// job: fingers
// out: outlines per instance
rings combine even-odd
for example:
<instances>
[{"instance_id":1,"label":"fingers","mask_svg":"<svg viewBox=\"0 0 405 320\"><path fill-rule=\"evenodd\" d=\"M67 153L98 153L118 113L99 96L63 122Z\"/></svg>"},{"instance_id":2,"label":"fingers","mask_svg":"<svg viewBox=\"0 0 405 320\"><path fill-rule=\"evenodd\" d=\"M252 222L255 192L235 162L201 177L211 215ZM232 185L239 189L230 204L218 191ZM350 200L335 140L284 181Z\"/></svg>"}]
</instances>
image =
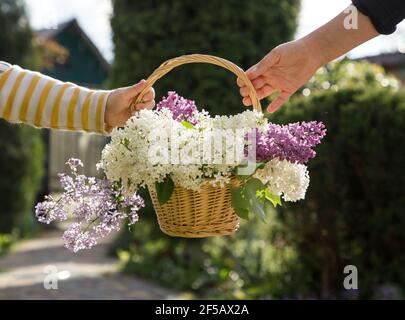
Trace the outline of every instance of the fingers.
<instances>
[{"instance_id":1,"label":"fingers","mask_svg":"<svg viewBox=\"0 0 405 320\"><path fill-rule=\"evenodd\" d=\"M258 89L262 87L266 81L266 80L263 76L263 74L260 75L254 78L251 78L248 76L250 80L252 80L252 84L254 85L256 89ZM244 81L240 78L239 77L236 81L239 87L243 88L247 86L246 85ZM248 75L248 72L250 71L246 71L246 74Z\"/></svg>"},{"instance_id":2,"label":"fingers","mask_svg":"<svg viewBox=\"0 0 405 320\"><path fill-rule=\"evenodd\" d=\"M252 83L255 89L257 90L263 87L267 84L268 84L268 79L267 79L262 76L252 81Z\"/></svg>"},{"instance_id":3,"label":"fingers","mask_svg":"<svg viewBox=\"0 0 405 320\"><path fill-rule=\"evenodd\" d=\"M255 89L258 90L265 86L266 85L270 85L267 79L263 77L260 77L253 81L252 82L252 83ZM247 86L242 86L240 89L240 94L244 97L248 96L249 92L249 90Z\"/></svg>"},{"instance_id":4,"label":"fingers","mask_svg":"<svg viewBox=\"0 0 405 320\"><path fill-rule=\"evenodd\" d=\"M279 61L280 57L280 56L277 49L274 49L267 55L257 64L253 66L249 69L246 72L246 76L247 75L249 79L253 80L259 77Z\"/></svg>"},{"instance_id":5,"label":"fingers","mask_svg":"<svg viewBox=\"0 0 405 320\"><path fill-rule=\"evenodd\" d=\"M155 106L155 100L150 100L150 101L139 103L135 105L135 111L139 111L145 109L153 109Z\"/></svg>"},{"instance_id":6,"label":"fingers","mask_svg":"<svg viewBox=\"0 0 405 320\"><path fill-rule=\"evenodd\" d=\"M242 102L245 107L251 106L252 104L251 98L250 97L247 97L243 98Z\"/></svg>"},{"instance_id":7,"label":"fingers","mask_svg":"<svg viewBox=\"0 0 405 320\"><path fill-rule=\"evenodd\" d=\"M142 101L134 106L134 111L137 111L145 109L153 109L155 105L155 89L151 88L142 96ZM137 98L140 93L144 90L146 86L146 81L142 79L139 83L127 88L125 88L123 93L128 100L133 101ZM132 111L130 111L131 113L132 115Z\"/></svg>"},{"instance_id":8,"label":"fingers","mask_svg":"<svg viewBox=\"0 0 405 320\"><path fill-rule=\"evenodd\" d=\"M142 102L139 103L135 105L134 109L136 110L134 111L139 111L145 109L153 109L155 106L155 92L153 88L149 88L151 89L142 97Z\"/></svg>"},{"instance_id":9,"label":"fingers","mask_svg":"<svg viewBox=\"0 0 405 320\"><path fill-rule=\"evenodd\" d=\"M259 99L261 100L273 94L276 90L272 86L268 85L264 85L261 89L257 90L257 94ZM248 106L252 105L252 103L251 98L247 95L246 95L243 100L243 102L244 106Z\"/></svg>"},{"instance_id":10,"label":"fingers","mask_svg":"<svg viewBox=\"0 0 405 320\"><path fill-rule=\"evenodd\" d=\"M272 86L268 85L265 85L265 86L258 90L257 91L258 98L261 100L268 97L274 93L275 91L275 90Z\"/></svg>"},{"instance_id":11,"label":"fingers","mask_svg":"<svg viewBox=\"0 0 405 320\"><path fill-rule=\"evenodd\" d=\"M153 88L149 88L151 89L142 97L142 102L147 102L155 99L155 92Z\"/></svg>"},{"instance_id":12,"label":"fingers","mask_svg":"<svg viewBox=\"0 0 405 320\"><path fill-rule=\"evenodd\" d=\"M268 68L263 59L262 61L248 69L246 72L247 77L251 80L255 79L263 74L267 69Z\"/></svg>"},{"instance_id":13,"label":"fingers","mask_svg":"<svg viewBox=\"0 0 405 320\"><path fill-rule=\"evenodd\" d=\"M238 76L237 81L237 85L240 87L244 87L245 85L244 81L240 78Z\"/></svg>"},{"instance_id":14,"label":"fingers","mask_svg":"<svg viewBox=\"0 0 405 320\"><path fill-rule=\"evenodd\" d=\"M291 94L286 92L283 92L268 106L267 111L271 113L272 113L278 110L282 105L288 101L291 96Z\"/></svg>"},{"instance_id":15,"label":"fingers","mask_svg":"<svg viewBox=\"0 0 405 320\"><path fill-rule=\"evenodd\" d=\"M124 98L131 100L135 99L146 87L147 83L146 80L141 80L140 82L132 86L125 88L119 89L123 91L122 92ZM150 88L146 94L142 97L142 101L145 102L153 100L155 97L155 92L153 88Z\"/></svg>"},{"instance_id":16,"label":"fingers","mask_svg":"<svg viewBox=\"0 0 405 320\"><path fill-rule=\"evenodd\" d=\"M259 99L262 99L269 96L276 90L270 85L268 77L263 76L265 73L280 60L280 56L279 52L277 48L273 50L257 64L253 66L249 69L246 72L247 77L251 80L254 87L257 92ZM240 93L243 98L243 104L246 106L251 106L252 102L249 96L249 89L241 78L237 78L237 83L240 88Z\"/></svg>"}]
</instances>

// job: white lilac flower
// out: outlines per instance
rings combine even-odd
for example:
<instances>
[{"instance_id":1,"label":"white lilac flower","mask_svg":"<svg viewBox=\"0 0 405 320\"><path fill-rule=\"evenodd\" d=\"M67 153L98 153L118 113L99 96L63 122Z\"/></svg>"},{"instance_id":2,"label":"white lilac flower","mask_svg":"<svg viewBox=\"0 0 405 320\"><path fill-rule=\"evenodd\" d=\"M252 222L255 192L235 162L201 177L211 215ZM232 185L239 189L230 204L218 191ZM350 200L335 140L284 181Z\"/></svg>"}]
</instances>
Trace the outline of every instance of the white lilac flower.
<instances>
[{"instance_id":1,"label":"white lilac flower","mask_svg":"<svg viewBox=\"0 0 405 320\"><path fill-rule=\"evenodd\" d=\"M294 202L305 198L305 196L310 180L306 165L291 163L286 160L273 159L266 164L264 168L257 170L254 176L259 179L268 186L270 193L274 195L282 195L284 200Z\"/></svg>"},{"instance_id":2,"label":"white lilac flower","mask_svg":"<svg viewBox=\"0 0 405 320\"><path fill-rule=\"evenodd\" d=\"M262 114L252 111L248 111L235 116L217 116L213 118L205 111L193 111L194 129L187 128L181 122L174 120L170 108L161 108L157 110L143 110L129 120L124 128L113 130L110 142L103 151L100 167L104 170L108 179L112 181L123 181L125 195L136 192L140 187L152 187L157 182L163 181L166 176L170 176L176 184L186 188L198 191L207 182L222 186L229 182L233 170L244 161L243 144L246 132L267 124ZM239 153L233 150L237 141L241 145ZM181 115L176 114L176 118L184 119ZM166 161L154 161L169 157ZM184 100L189 104L189 100Z\"/></svg>"}]
</instances>

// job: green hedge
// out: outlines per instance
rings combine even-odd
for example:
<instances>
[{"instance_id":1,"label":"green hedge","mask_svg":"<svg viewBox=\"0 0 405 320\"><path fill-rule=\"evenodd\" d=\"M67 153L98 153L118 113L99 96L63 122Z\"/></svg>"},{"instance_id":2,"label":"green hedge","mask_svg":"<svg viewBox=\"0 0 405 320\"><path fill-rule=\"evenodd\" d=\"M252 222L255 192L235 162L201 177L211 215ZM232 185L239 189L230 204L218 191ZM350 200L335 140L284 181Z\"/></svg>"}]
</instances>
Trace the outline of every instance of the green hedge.
<instances>
[{"instance_id":1,"label":"green hedge","mask_svg":"<svg viewBox=\"0 0 405 320\"><path fill-rule=\"evenodd\" d=\"M0 236L0 247L5 248L20 235L32 231L36 225L34 221L33 208L43 172L44 148L41 136L42 132L26 126L12 125L0 119L0 234L14 232L10 235ZM26 12L24 0L0 0L0 56L2 60L28 68L38 67L38 56L32 45L32 32Z\"/></svg>"},{"instance_id":2,"label":"green hedge","mask_svg":"<svg viewBox=\"0 0 405 320\"><path fill-rule=\"evenodd\" d=\"M305 99L294 99L289 105L274 116L271 120L282 123L309 120L324 120L329 133L318 149L319 156L310 163L311 184L305 201L294 205L285 206L279 210L278 216L284 227L284 233L297 248L298 260L303 264L305 272L310 275L309 289L322 297L343 295L343 269L345 265L356 265L359 273L359 297L371 298L379 286L393 284L405 289L405 256L402 251L405 246L405 217L404 213L405 195L405 93L386 88L358 85L317 92Z\"/></svg>"},{"instance_id":3,"label":"green hedge","mask_svg":"<svg viewBox=\"0 0 405 320\"><path fill-rule=\"evenodd\" d=\"M115 53L115 61L112 69L111 86L126 86L150 75L154 69L166 60L180 55L196 53L211 54L226 58L244 68L251 66L264 56L271 48L292 38L296 29L301 0L263 0L259 1L223 0L139 0L135 1L113 0L114 14L111 22L114 35ZM170 90L175 90L180 94L196 101L198 106L217 114L239 113L242 109L234 74L215 66L205 65L188 65L177 68L156 83L157 96L159 99Z\"/></svg>"},{"instance_id":4,"label":"green hedge","mask_svg":"<svg viewBox=\"0 0 405 320\"><path fill-rule=\"evenodd\" d=\"M0 177L0 197L1 201L0 212L0 233L8 233L16 229L18 229L24 232L29 232L35 225L33 209L43 173L43 163L45 154L43 141L41 136L42 132L27 126L20 126L9 124L2 120L0 121Z\"/></svg>"}]
</instances>

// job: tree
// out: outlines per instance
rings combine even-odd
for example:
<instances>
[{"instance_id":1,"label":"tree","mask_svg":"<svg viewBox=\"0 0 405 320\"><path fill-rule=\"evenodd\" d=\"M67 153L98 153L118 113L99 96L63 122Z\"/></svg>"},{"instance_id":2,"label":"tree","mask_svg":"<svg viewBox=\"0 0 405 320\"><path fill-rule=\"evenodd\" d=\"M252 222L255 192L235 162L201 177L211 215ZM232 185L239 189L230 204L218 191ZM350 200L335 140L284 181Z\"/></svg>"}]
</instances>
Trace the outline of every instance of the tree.
<instances>
[{"instance_id":1,"label":"tree","mask_svg":"<svg viewBox=\"0 0 405 320\"><path fill-rule=\"evenodd\" d=\"M167 1L147 0L132 1L122 0L113 0L114 14L112 20L115 48L115 61L112 72L111 81L112 86L125 86L148 77L156 67L166 60L183 54L200 53L216 55L228 59L244 69L255 63L275 46L290 39L293 35L296 28L296 20L300 5L300 0L264 0L258 1L224 0L171 0ZM197 105L216 114L238 113L243 110L235 81L235 77L227 71L208 65L187 65L175 70L156 84L158 98L171 89L186 97L196 100Z\"/></svg>"},{"instance_id":2,"label":"tree","mask_svg":"<svg viewBox=\"0 0 405 320\"><path fill-rule=\"evenodd\" d=\"M25 10L24 2L20 0L0 0L0 43L2 44L0 47L0 56L2 60L15 64L19 64L23 65L27 61L28 55L32 49L31 45L32 33Z\"/></svg>"},{"instance_id":3,"label":"tree","mask_svg":"<svg viewBox=\"0 0 405 320\"><path fill-rule=\"evenodd\" d=\"M28 229L29 225L33 220L32 210L43 172L44 148L40 131L24 126L11 125L1 119L0 126L0 199L1 203L0 210L0 232L9 232L16 228L21 230ZM0 0L0 56L2 60L27 67L32 65L32 34L25 11L24 4L21 0Z\"/></svg>"}]
</instances>

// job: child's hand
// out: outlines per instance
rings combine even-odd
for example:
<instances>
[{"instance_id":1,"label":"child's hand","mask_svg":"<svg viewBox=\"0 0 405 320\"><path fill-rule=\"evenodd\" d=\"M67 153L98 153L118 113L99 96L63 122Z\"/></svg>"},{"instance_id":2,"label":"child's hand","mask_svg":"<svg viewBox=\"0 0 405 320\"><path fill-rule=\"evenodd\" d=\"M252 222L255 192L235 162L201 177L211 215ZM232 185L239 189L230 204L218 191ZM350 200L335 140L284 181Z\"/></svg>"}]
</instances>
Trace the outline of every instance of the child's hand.
<instances>
[{"instance_id":1,"label":"child's hand","mask_svg":"<svg viewBox=\"0 0 405 320\"><path fill-rule=\"evenodd\" d=\"M133 115L131 108L131 103L133 102L146 86L146 82L147 81L143 80L135 85L130 87L115 89L110 95L108 99L105 114L105 123L109 132L112 128L124 125L129 118ZM144 109L152 109L155 105L155 93L153 88L151 88L148 93L143 96L142 103L135 105L135 110L138 111Z\"/></svg>"}]
</instances>

